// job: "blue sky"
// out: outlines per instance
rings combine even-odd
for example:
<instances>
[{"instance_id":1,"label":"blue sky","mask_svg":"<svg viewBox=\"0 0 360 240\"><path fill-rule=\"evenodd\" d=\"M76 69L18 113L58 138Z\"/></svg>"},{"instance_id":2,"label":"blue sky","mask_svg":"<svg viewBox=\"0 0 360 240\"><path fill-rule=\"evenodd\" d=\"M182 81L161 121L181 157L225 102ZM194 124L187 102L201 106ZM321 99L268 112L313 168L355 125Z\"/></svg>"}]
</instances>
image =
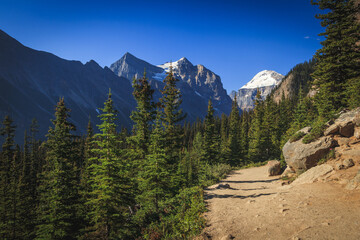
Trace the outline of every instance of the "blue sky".
<instances>
[{"instance_id":1,"label":"blue sky","mask_svg":"<svg viewBox=\"0 0 360 240\"><path fill-rule=\"evenodd\" d=\"M323 31L318 20L313 16L320 11L310 4L310 0L296 0L248 1L244 0L232 1L227 0L217 1L190 1L186 0L170 1L105 1L31 0L0 0L0 28L25 45L38 50L48 51L60 57L71 60L79 60L84 63L92 59L102 66L109 66L127 52L153 64L161 64L170 60L175 61L185 56L194 64L201 64L218 74L228 92L240 88L261 70L274 70L284 75L297 64L310 59L321 46L317 34Z\"/></svg>"}]
</instances>

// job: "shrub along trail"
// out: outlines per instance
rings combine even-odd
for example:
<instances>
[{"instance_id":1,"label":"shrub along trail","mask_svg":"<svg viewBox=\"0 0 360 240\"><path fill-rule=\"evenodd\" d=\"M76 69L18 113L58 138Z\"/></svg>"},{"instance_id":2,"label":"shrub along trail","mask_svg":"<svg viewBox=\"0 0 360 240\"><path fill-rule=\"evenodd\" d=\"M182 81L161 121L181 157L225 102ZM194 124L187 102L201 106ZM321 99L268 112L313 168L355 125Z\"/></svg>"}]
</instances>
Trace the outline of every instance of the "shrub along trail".
<instances>
[{"instance_id":1,"label":"shrub along trail","mask_svg":"<svg viewBox=\"0 0 360 240\"><path fill-rule=\"evenodd\" d=\"M235 171L220 183L230 185L230 189L218 188L218 184L209 187L205 192L209 211L205 215L207 223L203 236L206 239L348 239L360 239L360 191L346 191L341 185L334 183L316 183L293 186L281 186L281 181L276 177L268 177L266 166Z\"/></svg>"}]
</instances>

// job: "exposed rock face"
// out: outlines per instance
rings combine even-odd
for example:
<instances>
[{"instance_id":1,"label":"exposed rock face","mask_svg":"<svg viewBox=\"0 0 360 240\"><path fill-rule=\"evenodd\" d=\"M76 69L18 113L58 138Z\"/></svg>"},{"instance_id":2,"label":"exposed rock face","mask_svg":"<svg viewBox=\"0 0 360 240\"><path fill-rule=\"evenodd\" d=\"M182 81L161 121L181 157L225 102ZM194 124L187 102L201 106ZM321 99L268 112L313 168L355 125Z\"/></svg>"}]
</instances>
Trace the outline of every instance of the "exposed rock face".
<instances>
[{"instance_id":1,"label":"exposed rock face","mask_svg":"<svg viewBox=\"0 0 360 240\"><path fill-rule=\"evenodd\" d=\"M271 160L270 162L269 160L267 164L268 168L268 172L269 176L275 176L280 174L281 169L280 162L276 160Z\"/></svg>"},{"instance_id":2,"label":"exposed rock face","mask_svg":"<svg viewBox=\"0 0 360 240\"><path fill-rule=\"evenodd\" d=\"M274 71L264 70L255 75L253 79L246 84L237 91L231 91L230 96L234 101L236 95L238 105L240 109L245 110L249 110L254 108L254 100L258 90L261 92L262 99L265 99L277 85L279 85L282 80L284 76Z\"/></svg>"},{"instance_id":3,"label":"exposed rock face","mask_svg":"<svg viewBox=\"0 0 360 240\"><path fill-rule=\"evenodd\" d=\"M326 136L339 134L342 136L346 137L350 137L354 135L355 127L360 125L360 108L358 108L353 110L342 114L336 119L334 123L329 126L324 132L325 137Z\"/></svg>"},{"instance_id":4,"label":"exposed rock face","mask_svg":"<svg viewBox=\"0 0 360 240\"><path fill-rule=\"evenodd\" d=\"M317 162L329 152L331 147L332 148L336 146L336 142L333 138L329 137L322 137L314 142L308 144L304 144L301 140L291 143L289 141L284 145L283 149L283 153L286 163L293 169L297 172L304 171L316 166Z\"/></svg>"},{"instance_id":5,"label":"exposed rock face","mask_svg":"<svg viewBox=\"0 0 360 240\"><path fill-rule=\"evenodd\" d=\"M146 70L148 78L150 75L150 77L163 72L163 69L159 67L153 65L136 57L131 54L127 52L124 56L114 63L110 65L110 69L118 76L120 76L129 79L131 82L134 76L136 78L140 78L143 76L144 70Z\"/></svg>"},{"instance_id":6,"label":"exposed rock face","mask_svg":"<svg viewBox=\"0 0 360 240\"><path fill-rule=\"evenodd\" d=\"M290 168L292 167L288 166L287 167L282 174L281 177L290 177L294 175L295 173L296 172L292 169Z\"/></svg>"},{"instance_id":7,"label":"exposed rock face","mask_svg":"<svg viewBox=\"0 0 360 240\"><path fill-rule=\"evenodd\" d=\"M119 113L120 125L129 127L131 124L129 117L131 110L135 108L135 101L132 96L132 87L128 80L122 77L117 77L108 67L102 68L94 60L84 64L78 61L71 61L60 58L52 54L46 52L34 50L26 47L0 30L0 118L3 119L4 115L9 114L14 119L17 126L17 141L21 143L24 130L28 128L33 118L38 120L40 128L39 136L43 137L49 129L50 119L54 119L55 106L60 97L64 97L66 106L72 110L70 119L77 127L80 132L85 132L89 116L94 125L99 123L97 109L102 108L107 96L110 87L111 89L115 106Z\"/></svg>"},{"instance_id":8,"label":"exposed rock face","mask_svg":"<svg viewBox=\"0 0 360 240\"><path fill-rule=\"evenodd\" d=\"M353 159L349 158L351 159L345 159L343 162L344 167L347 168L354 166L354 162Z\"/></svg>"},{"instance_id":9,"label":"exposed rock face","mask_svg":"<svg viewBox=\"0 0 360 240\"><path fill-rule=\"evenodd\" d=\"M318 166L317 166L310 169L304 173L299 176L292 184L293 185L297 185L301 184L312 183L314 182L321 177L333 171L333 167L327 164L323 164Z\"/></svg>"},{"instance_id":10,"label":"exposed rock face","mask_svg":"<svg viewBox=\"0 0 360 240\"><path fill-rule=\"evenodd\" d=\"M360 170L355 177L346 185L346 189L350 190L359 189L360 189Z\"/></svg>"},{"instance_id":11,"label":"exposed rock face","mask_svg":"<svg viewBox=\"0 0 360 240\"><path fill-rule=\"evenodd\" d=\"M149 79L153 88L155 89L155 96L156 98L160 97L160 91L164 85L162 81L166 76L171 64L175 77L180 80L177 85L181 92L183 97L183 102L182 107L189 117L187 120L194 120L198 117L204 117L206 114L208 100L211 99L216 113L219 115L223 113L229 114L231 110L231 98L227 95L226 91L223 87L220 77L202 65L198 65L194 66L188 59L182 58L176 62L168 63L156 66L137 58L129 53L126 53L121 59L111 65L110 68L116 75L125 77L130 80L134 77L138 78L142 76L145 68Z\"/></svg>"}]
</instances>

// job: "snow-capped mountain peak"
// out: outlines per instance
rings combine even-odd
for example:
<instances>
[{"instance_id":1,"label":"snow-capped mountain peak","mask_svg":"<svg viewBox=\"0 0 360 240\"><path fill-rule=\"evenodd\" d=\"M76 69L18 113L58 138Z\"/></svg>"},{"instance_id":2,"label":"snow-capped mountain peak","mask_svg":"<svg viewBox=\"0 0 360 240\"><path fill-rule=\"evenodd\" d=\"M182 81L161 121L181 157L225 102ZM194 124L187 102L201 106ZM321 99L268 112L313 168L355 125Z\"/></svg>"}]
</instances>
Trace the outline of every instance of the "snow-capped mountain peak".
<instances>
[{"instance_id":1,"label":"snow-capped mountain peak","mask_svg":"<svg viewBox=\"0 0 360 240\"><path fill-rule=\"evenodd\" d=\"M156 66L164 69L164 71L169 72L170 68L171 65L173 69L177 69L179 65L179 64L183 64L183 63L187 64L191 64L192 65L189 61L189 60L184 57L183 57L178 60L174 62L165 62L167 63L160 65L158 65Z\"/></svg>"},{"instance_id":2,"label":"snow-capped mountain peak","mask_svg":"<svg viewBox=\"0 0 360 240\"><path fill-rule=\"evenodd\" d=\"M251 81L250 81L242 87L239 89L251 89L269 86L274 86L279 84L284 77L283 75L271 70L263 70L254 76Z\"/></svg>"}]
</instances>

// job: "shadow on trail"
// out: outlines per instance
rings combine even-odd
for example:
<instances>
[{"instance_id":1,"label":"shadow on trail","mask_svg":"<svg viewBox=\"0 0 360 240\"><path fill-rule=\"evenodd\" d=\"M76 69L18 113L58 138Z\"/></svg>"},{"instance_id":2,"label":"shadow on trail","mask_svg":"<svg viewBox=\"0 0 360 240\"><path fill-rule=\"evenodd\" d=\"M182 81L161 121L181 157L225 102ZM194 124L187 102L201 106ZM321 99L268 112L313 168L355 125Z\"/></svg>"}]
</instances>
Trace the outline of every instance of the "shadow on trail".
<instances>
[{"instance_id":1,"label":"shadow on trail","mask_svg":"<svg viewBox=\"0 0 360 240\"><path fill-rule=\"evenodd\" d=\"M277 179L261 180L245 181L239 181L227 180L223 180L219 182L221 183L268 183L273 182L281 179L279 178L275 178Z\"/></svg>"},{"instance_id":2,"label":"shadow on trail","mask_svg":"<svg viewBox=\"0 0 360 240\"><path fill-rule=\"evenodd\" d=\"M215 198L237 198L242 199L253 198L257 198L263 196L267 196L275 194L276 193L266 193L262 194L253 194L245 196L236 195L230 194L218 195L220 194L208 194L204 196L205 200L207 200Z\"/></svg>"}]
</instances>

